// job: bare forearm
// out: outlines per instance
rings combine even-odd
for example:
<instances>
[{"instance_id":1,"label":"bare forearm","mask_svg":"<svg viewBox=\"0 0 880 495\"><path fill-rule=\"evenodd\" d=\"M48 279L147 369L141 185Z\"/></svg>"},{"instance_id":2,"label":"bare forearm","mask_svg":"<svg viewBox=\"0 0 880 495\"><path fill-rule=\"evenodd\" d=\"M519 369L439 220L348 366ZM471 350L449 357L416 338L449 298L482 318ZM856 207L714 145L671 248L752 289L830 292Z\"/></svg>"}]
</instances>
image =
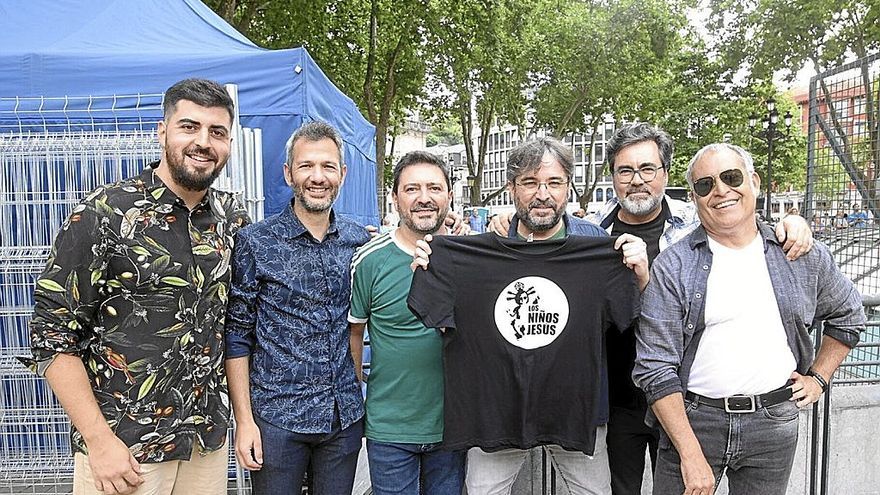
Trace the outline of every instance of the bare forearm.
<instances>
[{"instance_id":1,"label":"bare forearm","mask_svg":"<svg viewBox=\"0 0 880 495\"><path fill-rule=\"evenodd\" d=\"M62 353L57 355L52 363L46 370L46 378L58 399L70 418L71 422L82 435L87 445L106 437L115 435L105 419L98 405L84 366L80 358L76 356Z\"/></svg>"},{"instance_id":2,"label":"bare forearm","mask_svg":"<svg viewBox=\"0 0 880 495\"><path fill-rule=\"evenodd\" d=\"M228 386L234 414L238 422L254 422L253 417L250 394L249 367L250 356L244 356L225 360L225 364Z\"/></svg>"},{"instance_id":3,"label":"bare forearm","mask_svg":"<svg viewBox=\"0 0 880 495\"><path fill-rule=\"evenodd\" d=\"M361 382L363 382L363 365L364 332L365 324L350 323L350 349L354 364L356 375Z\"/></svg>"},{"instance_id":4,"label":"bare forearm","mask_svg":"<svg viewBox=\"0 0 880 495\"><path fill-rule=\"evenodd\" d=\"M827 382L831 381L832 376L842 362L850 351L850 347L843 343L831 337L825 336L823 339L819 350L812 366L813 370L821 375Z\"/></svg>"},{"instance_id":5,"label":"bare forearm","mask_svg":"<svg viewBox=\"0 0 880 495\"><path fill-rule=\"evenodd\" d=\"M652 409L682 458L689 457L696 455L703 456L701 448L688 420L685 412L683 398L681 393L673 393L658 400L652 405Z\"/></svg>"}]
</instances>

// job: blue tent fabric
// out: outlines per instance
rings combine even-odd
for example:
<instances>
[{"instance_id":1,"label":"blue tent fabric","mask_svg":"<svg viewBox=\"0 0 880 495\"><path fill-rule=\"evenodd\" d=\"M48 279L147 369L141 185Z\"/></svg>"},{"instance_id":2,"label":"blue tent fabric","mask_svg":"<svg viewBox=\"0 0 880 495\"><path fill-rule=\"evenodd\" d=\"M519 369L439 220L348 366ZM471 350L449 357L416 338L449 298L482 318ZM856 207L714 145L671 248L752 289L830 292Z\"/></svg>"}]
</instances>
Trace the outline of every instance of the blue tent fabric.
<instances>
[{"instance_id":1,"label":"blue tent fabric","mask_svg":"<svg viewBox=\"0 0 880 495\"><path fill-rule=\"evenodd\" d=\"M0 97L131 95L161 93L176 81L190 77L201 77L238 85L241 124L263 130L265 212L267 216L285 208L292 194L283 179L284 145L291 133L305 121L324 120L339 129L346 144L347 177L334 209L363 223L378 225L375 180L375 128L363 117L352 100L337 89L304 49L268 50L256 46L198 0L159 0L135 3L128 0L33 0L26 2L0 2ZM159 120L162 112L156 109L139 117ZM9 112L0 112L0 120L9 118Z\"/></svg>"}]
</instances>

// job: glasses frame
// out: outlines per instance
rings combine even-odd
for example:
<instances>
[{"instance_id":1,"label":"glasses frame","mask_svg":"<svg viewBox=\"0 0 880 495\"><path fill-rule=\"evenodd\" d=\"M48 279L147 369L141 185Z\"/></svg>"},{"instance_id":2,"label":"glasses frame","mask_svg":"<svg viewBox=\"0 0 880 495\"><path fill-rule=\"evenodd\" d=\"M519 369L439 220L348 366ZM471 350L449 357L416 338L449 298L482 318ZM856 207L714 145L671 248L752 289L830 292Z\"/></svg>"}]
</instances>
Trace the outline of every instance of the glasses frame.
<instances>
[{"instance_id":1,"label":"glasses frame","mask_svg":"<svg viewBox=\"0 0 880 495\"><path fill-rule=\"evenodd\" d=\"M521 188L529 193L537 193L540 189L542 185L546 188L548 192L555 192L565 190L571 183L571 179L552 179L549 181L539 181L535 180L537 184L533 188L523 184L519 181L514 181L514 185ZM560 180L559 187L551 187L550 182Z\"/></svg>"},{"instance_id":2,"label":"glasses frame","mask_svg":"<svg viewBox=\"0 0 880 495\"><path fill-rule=\"evenodd\" d=\"M658 166L653 164L640 167L638 169L630 167L615 167L614 174L617 175L621 184L630 184L637 174L644 183L649 183L657 177L657 173L662 169L665 170L665 166L661 165ZM631 170L633 173L631 177L627 180L623 178L620 172L622 170ZM653 174L649 179L642 173L652 169L653 169Z\"/></svg>"},{"instance_id":3,"label":"glasses frame","mask_svg":"<svg viewBox=\"0 0 880 495\"><path fill-rule=\"evenodd\" d=\"M717 177L727 186L733 188L739 188L745 181L745 175L741 169L737 168L732 168L720 172ZM706 197L714 190L717 183L714 176L707 176L693 181L692 188L694 193L700 197ZM708 184L708 188L704 192L700 192L703 188L702 184Z\"/></svg>"}]
</instances>

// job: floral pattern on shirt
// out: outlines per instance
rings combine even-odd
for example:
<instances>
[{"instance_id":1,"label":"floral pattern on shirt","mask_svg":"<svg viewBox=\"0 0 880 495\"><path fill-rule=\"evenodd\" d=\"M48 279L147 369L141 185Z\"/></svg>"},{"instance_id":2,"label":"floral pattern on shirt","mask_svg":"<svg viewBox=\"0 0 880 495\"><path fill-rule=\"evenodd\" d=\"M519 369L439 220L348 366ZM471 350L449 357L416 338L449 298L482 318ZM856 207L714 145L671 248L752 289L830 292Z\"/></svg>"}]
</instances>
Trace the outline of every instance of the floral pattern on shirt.
<instances>
[{"instance_id":1,"label":"floral pattern on shirt","mask_svg":"<svg viewBox=\"0 0 880 495\"><path fill-rule=\"evenodd\" d=\"M35 290L35 307L31 325L33 359L23 361L42 375L59 352L81 357L100 409L111 428L141 463L190 458L195 440L204 452L223 447L230 417L224 365L223 335L234 234L248 222L247 213L233 195L211 190L192 211L148 168L138 176L93 190L73 211L61 227ZM75 451L88 452L82 437L73 427L70 438Z\"/></svg>"},{"instance_id":2,"label":"floral pattern on shirt","mask_svg":"<svg viewBox=\"0 0 880 495\"><path fill-rule=\"evenodd\" d=\"M297 433L310 434L329 433L337 423L344 430L364 416L364 405L349 346L349 330L347 318L350 306L351 282L349 267L355 250L370 239L362 225L331 211L330 226L324 238L319 241L312 236L289 206L280 213L239 231L233 259L233 277L226 330L227 354L229 358L250 356L250 385L251 403L254 414L265 422Z\"/></svg>"}]
</instances>

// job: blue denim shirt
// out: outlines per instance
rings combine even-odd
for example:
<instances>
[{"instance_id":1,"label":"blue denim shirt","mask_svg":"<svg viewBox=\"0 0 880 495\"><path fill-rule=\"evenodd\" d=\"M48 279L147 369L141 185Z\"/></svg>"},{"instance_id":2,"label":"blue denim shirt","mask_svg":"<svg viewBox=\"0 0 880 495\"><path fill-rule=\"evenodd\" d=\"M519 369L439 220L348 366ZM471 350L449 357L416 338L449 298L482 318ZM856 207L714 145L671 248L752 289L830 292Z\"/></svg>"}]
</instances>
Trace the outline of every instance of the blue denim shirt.
<instances>
[{"instance_id":1,"label":"blue denim shirt","mask_svg":"<svg viewBox=\"0 0 880 495\"><path fill-rule=\"evenodd\" d=\"M642 296L642 311L637 333L637 356L632 378L645 391L649 404L672 393L687 391L688 378L705 325L704 321L705 295L712 257L705 230L700 226L688 236L661 252L652 265L650 281ZM866 322L860 296L852 282L841 273L827 247L817 241L810 252L793 261L788 261L772 229L759 223L759 231L764 240L764 250L770 276L789 346L796 360L798 373L804 374L814 361L814 349L808 330L814 322L825 320L824 334L851 347L857 344Z\"/></svg>"},{"instance_id":2,"label":"blue denim shirt","mask_svg":"<svg viewBox=\"0 0 880 495\"><path fill-rule=\"evenodd\" d=\"M295 216L292 205L280 213L239 231L233 257L233 276L226 327L227 359L251 355L250 372L252 406L254 414L264 421L296 433L328 433L336 418L345 429L363 416L364 406L349 347L348 315L351 289L349 267L354 251L370 238L360 224L331 213L329 230L321 242L317 241Z\"/></svg>"}]
</instances>

